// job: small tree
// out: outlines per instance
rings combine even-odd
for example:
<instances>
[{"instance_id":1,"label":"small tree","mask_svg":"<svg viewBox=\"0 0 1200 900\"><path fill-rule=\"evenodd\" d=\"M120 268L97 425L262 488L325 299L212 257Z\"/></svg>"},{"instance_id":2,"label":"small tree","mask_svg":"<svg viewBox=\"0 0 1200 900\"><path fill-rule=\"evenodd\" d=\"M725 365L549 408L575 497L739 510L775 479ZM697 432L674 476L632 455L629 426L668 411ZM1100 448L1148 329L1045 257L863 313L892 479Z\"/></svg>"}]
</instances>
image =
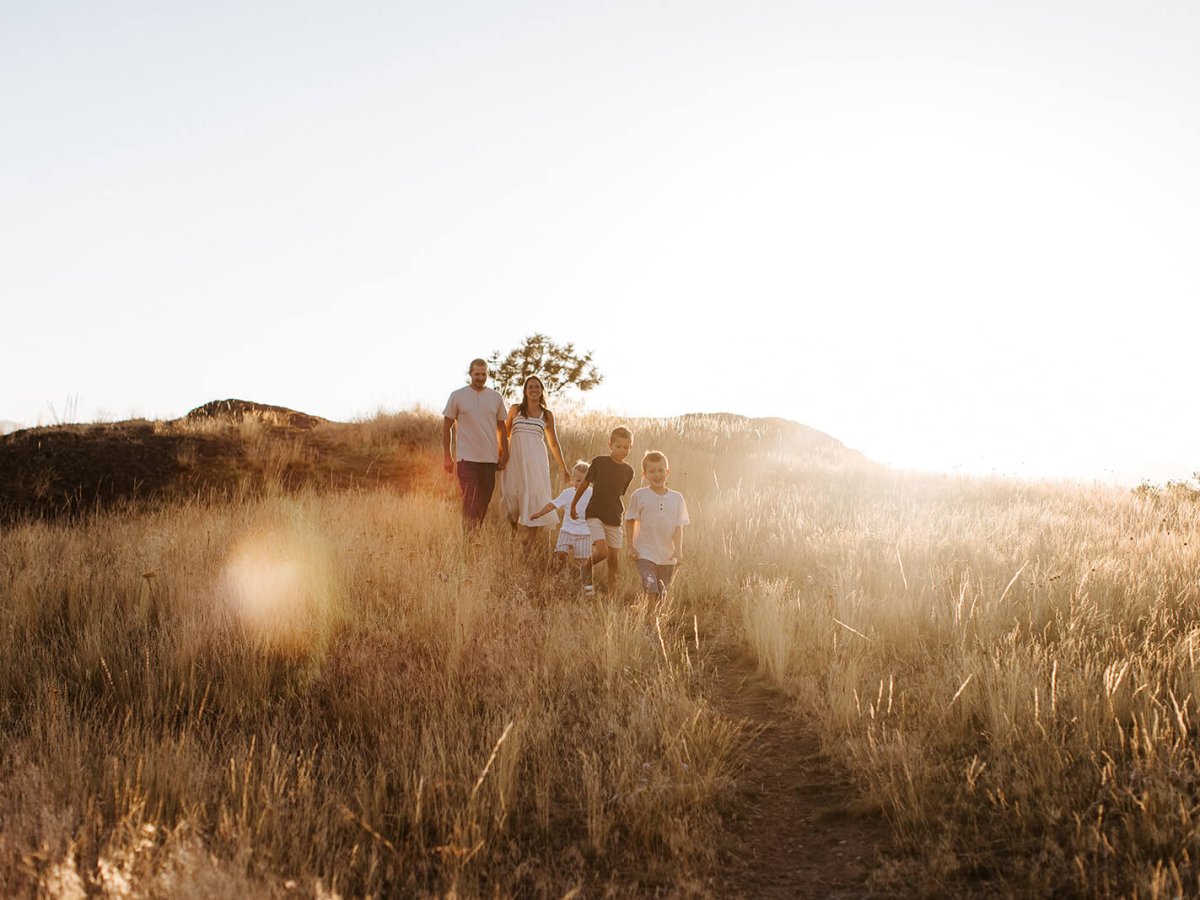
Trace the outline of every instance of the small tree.
<instances>
[{"instance_id":1,"label":"small tree","mask_svg":"<svg viewBox=\"0 0 1200 900\"><path fill-rule=\"evenodd\" d=\"M579 356L571 342L560 346L541 333L534 333L501 359L500 351L495 351L488 361L497 390L507 398L519 398L524 381L533 374L540 378L547 393L553 394L566 387L574 387L585 393L601 383L603 376L592 362L591 351Z\"/></svg>"}]
</instances>

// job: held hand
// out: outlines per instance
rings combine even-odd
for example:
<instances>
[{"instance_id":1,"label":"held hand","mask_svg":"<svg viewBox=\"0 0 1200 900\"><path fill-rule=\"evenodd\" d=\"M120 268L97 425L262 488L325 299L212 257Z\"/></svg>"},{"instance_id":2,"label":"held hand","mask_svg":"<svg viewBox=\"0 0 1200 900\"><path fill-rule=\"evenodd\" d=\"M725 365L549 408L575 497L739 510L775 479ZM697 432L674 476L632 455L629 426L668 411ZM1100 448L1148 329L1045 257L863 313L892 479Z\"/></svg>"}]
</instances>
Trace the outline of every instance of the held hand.
<instances>
[{"instance_id":1,"label":"held hand","mask_svg":"<svg viewBox=\"0 0 1200 900\"><path fill-rule=\"evenodd\" d=\"M504 453L500 455L500 457L497 466L497 471L503 471L506 467L509 457L508 453Z\"/></svg>"},{"instance_id":2,"label":"held hand","mask_svg":"<svg viewBox=\"0 0 1200 900\"><path fill-rule=\"evenodd\" d=\"M451 456L447 454L444 458L444 462L443 466L445 471L450 474L453 474L454 470L454 462Z\"/></svg>"},{"instance_id":3,"label":"held hand","mask_svg":"<svg viewBox=\"0 0 1200 900\"><path fill-rule=\"evenodd\" d=\"M628 549L628 556L633 560L639 560L640 556L636 548L631 545Z\"/></svg>"}]
</instances>

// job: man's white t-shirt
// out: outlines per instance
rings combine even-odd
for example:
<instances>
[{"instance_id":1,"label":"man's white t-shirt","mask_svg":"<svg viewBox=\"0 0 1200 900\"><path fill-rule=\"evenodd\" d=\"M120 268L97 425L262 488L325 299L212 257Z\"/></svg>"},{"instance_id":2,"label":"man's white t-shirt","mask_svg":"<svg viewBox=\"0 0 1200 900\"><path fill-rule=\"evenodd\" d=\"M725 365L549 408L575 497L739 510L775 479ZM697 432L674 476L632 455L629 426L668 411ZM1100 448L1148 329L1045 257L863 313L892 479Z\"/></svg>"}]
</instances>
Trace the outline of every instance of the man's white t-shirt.
<instances>
[{"instance_id":1,"label":"man's white t-shirt","mask_svg":"<svg viewBox=\"0 0 1200 900\"><path fill-rule=\"evenodd\" d=\"M638 520L639 524L634 546L641 558L647 559L659 565L669 565L676 562L673 556L673 534L676 527L689 524L687 508L682 494L669 488L665 494L659 495L649 487L641 487L634 492L625 511L625 520Z\"/></svg>"},{"instance_id":2,"label":"man's white t-shirt","mask_svg":"<svg viewBox=\"0 0 1200 900\"><path fill-rule=\"evenodd\" d=\"M576 508L579 518L573 520L569 513L570 507L576 491L574 486L568 487L550 502L556 507L566 511L563 521L561 530L569 534L583 536L591 534L590 529L586 520L586 508L592 494L592 487L589 485L581 496Z\"/></svg>"},{"instance_id":3,"label":"man's white t-shirt","mask_svg":"<svg viewBox=\"0 0 1200 900\"><path fill-rule=\"evenodd\" d=\"M455 461L498 463L499 455L497 436L497 423L503 425L508 417L503 398L497 391L487 388L477 391L468 385L451 393L443 413L444 417L455 421Z\"/></svg>"}]
</instances>

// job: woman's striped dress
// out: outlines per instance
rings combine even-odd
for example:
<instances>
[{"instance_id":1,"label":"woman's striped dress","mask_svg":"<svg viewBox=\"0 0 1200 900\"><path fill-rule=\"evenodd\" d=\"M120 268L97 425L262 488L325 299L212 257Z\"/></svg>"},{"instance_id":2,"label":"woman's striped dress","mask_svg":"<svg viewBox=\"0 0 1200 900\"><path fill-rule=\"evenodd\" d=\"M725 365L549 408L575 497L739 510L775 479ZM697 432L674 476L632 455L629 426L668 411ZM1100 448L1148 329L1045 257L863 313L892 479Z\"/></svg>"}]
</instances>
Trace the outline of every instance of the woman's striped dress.
<instances>
[{"instance_id":1,"label":"woman's striped dress","mask_svg":"<svg viewBox=\"0 0 1200 900\"><path fill-rule=\"evenodd\" d=\"M549 503L552 498L548 453L545 437L545 416L529 417L518 414L514 419L509 440L509 461L500 478L502 505L509 520L529 527L544 527L558 524L558 515L554 510L539 519L533 519L531 514Z\"/></svg>"}]
</instances>

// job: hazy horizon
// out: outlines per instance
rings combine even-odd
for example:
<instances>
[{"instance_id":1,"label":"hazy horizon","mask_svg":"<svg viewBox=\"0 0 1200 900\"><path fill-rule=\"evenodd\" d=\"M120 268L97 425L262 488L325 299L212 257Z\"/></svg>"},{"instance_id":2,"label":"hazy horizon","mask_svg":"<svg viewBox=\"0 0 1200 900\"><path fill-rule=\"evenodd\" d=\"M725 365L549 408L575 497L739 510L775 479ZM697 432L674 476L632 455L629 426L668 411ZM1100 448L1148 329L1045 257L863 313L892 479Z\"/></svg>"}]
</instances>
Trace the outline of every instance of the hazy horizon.
<instances>
[{"instance_id":1,"label":"hazy horizon","mask_svg":"<svg viewBox=\"0 0 1200 900\"><path fill-rule=\"evenodd\" d=\"M721 411L798 420L896 468L1131 483L1189 478L1200 466L1191 343L1200 325L1200 8L1115 3L889 4L666 2L643 8L562 3L215 6L103 3L55 5L8 3L0 43L0 107L10 135L0 148L0 290L5 296L0 416L26 425L59 418L73 396L80 418L172 417L206 401L235 396L341 419L422 405L438 410L472 358L507 350L536 330L591 351L607 378L588 404L636 416Z\"/></svg>"},{"instance_id":2,"label":"hazy horizon","mask_svg":"<svg viewBox=\"0 0 1200 900\"><path fill-rule=\"evenodd\" d=\"M1068 472L1033 472L1018 470L1010 471L962 466L944 468L892 462L874 457L863 449L849 444L841 437L791 417L768 413L753 415L730 409L716 410L696 410L682 409L675 412L652 415L631 412L625 409L595 408L588 403L587 396L570 389L568 401L560 408L570 415L576 411L631 418L668 418L693 414L708 415L732 414L750 419L763 418L784 419L811 428L843 444L847 449L861 453L868 460L896 470L918 473L958 475L969 477L996 477L1029 481L1047 481L1132 487L1145 483L1162 484L1173 481L1188 482L1200 477L1197 470L1180 475L1169 471L1160 477L1146 474L1122 475L1114 469L1091 476ZM104 424L137 419L166 420L181 418L191 410L215 400L235 399L275 406L283 405L266 400L235 396L210 399L169 414L148 416L135 412L123 417L116 417L106 414L100 418L77 417L67 422L58 411L58 417L35 423L23 423L0 419L0 435L27 428L74 424ZM404 408L380 409L373 412L358 412L342 417L326 415L306 408L288 407L302 413L319 415L337 422L355 421L377 414L403 413L423 410L436 415L440 411L441 403L416 403ZM72 409L69 399L62 409Z\"/></svg>"}]
</instances>

